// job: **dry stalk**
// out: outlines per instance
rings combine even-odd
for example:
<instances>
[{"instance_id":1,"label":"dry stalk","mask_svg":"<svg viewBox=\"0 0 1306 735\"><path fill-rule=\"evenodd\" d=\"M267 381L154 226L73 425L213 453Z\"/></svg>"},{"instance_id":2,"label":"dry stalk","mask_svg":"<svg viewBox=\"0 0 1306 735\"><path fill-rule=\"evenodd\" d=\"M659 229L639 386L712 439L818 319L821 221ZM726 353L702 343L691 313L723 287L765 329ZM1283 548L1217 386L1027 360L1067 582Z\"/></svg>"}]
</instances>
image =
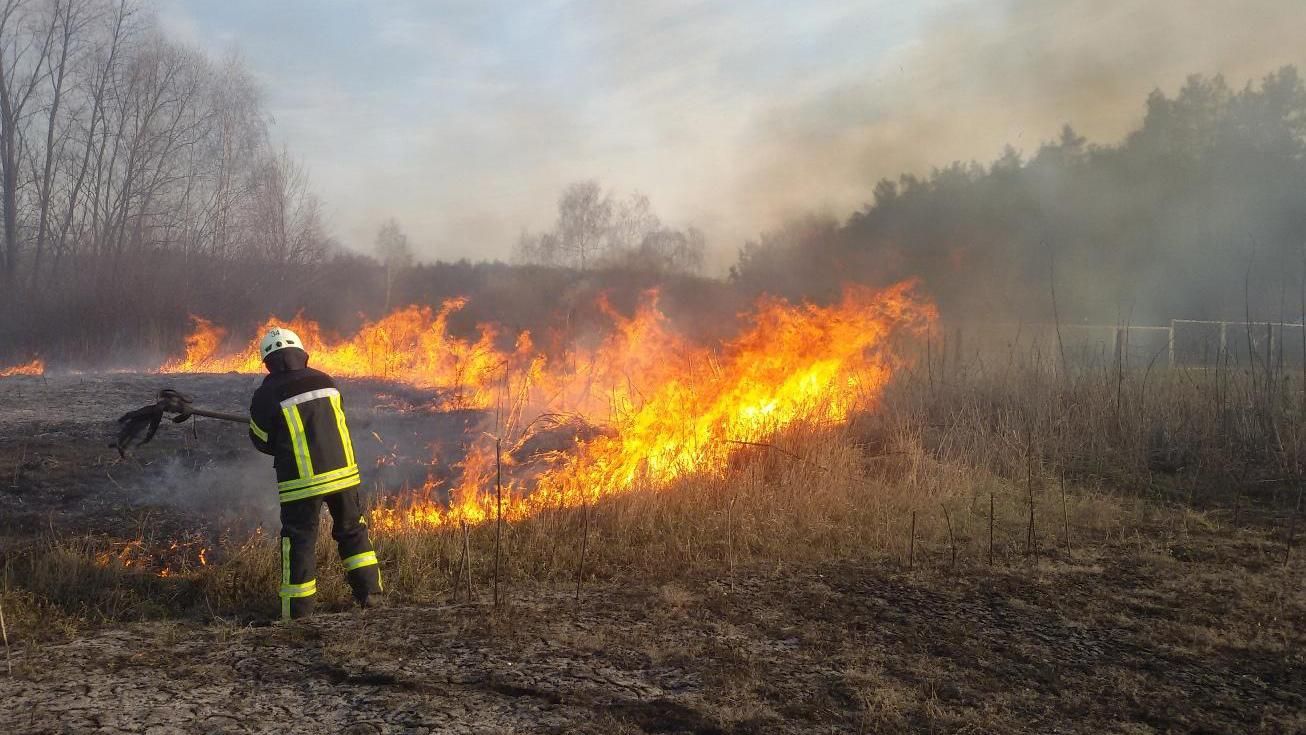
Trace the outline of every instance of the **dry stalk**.
<instances>
[{"instance_id":1,"label":"dry stalk","mask_svg":"<svg viewBox=\"0 0 1306 735\"><path fill-rule=\"evenodd\" d=\"M926 334L926 365L929 393L932 399L934 396L934 380L932 354L932 327L927 327Z\"/></svg>"},{"instance_id":2,"label":"dry stalk","mask_svg":"<svg viewBox=\"0 0 1306 735\"><path fill-rule=\"evenodd\" d=\"M1026 462L1026 481L1028 493L1028 501L1029 519L1027 535L1027 554L1036 558L1035 535L1035 500L1033 476L1033 431L1032 422L1028 422L1027 427Z\"/></svg>"},{"instance_id":3,"label":"dry stalk","mask_svg":"<svg viewBox=\"0 0 1306 735\"><path fill-rule=\"evenodd\" d=\"M503 522L502 513L502 476L501 453L501 441L500 437L495 437L496 453L496 517L495 540L495 554L493 592L493 606L497 609L500 603L499 586L501 567L501 543Z\"/></svg>"},{"instance_id":4,"label":"dry stalk","mask_svg":"<svg viewBox=\"0 0 1306 735\"><path fill-rule=\"evenodd\" d=\"M17 488L20 480L22 467L26 460L27 443L22 443L20 450L20 454L14 465L13 477L11 485L12 487Z\"/></svg>"},{"instance_id":5,"label":"dry stalk","mask_svg":"<svg viewBox=\"0 0 1306 735\"><path fill-rule=\"evenodd\" d=\"M994 493L990 492L988 535L988 558L990 567L994 564L994 512L995 508Z\"/></svg>"},{"instance_id":6,"label":"dry stalk","mask_svg":"<svg viewBox=\"0 0 1306 735\"><path fill-rule=\"evenodd\" d=\"M7 671L9 676L12 677L12 664L9 640L7 634L7 627L4 615L3 607L3 603L0 601L0 635L2 635L5 649Z\"/></svg>"},{"instance_id":7,"label":"dry stalk","mask_svg":"<svg viewBox=\"0 0 1306 735\"><path fill-rule=\"evenodd\" d=\"M1284 566L1287 567L1290 561L1292 549L1294 541L1296 522L1300 512L1304 485L1299 484L1297 496L1290 518L1285 550Z\"/></svg>"},{"instance_id":8,"label":"dry stalk","mask_svg":"<svg viewBox=\"0 0 1306 735\"><path fill-rule=\"evenodd\" d=\"M1059 310L1056 290L1055 253L1049 243L1045 240L1043 244L1049 255L1049 282L1057 343L1059 352L1061 373L1064 376L1068 375L1068 368L1065 348L1059 316Z\"/></svg>"},{"instance_id":9,"label":"dry stalk","mask_svg":"<svg viewBox=\"0 0 1306 735\"><path fill-rule=\"evenodd\" d=\"M776 451L804 463L814 467L824 472L830 472L829 468L808 459L791 451L785 449L768 443L741 440L725 439L726 443L767 449Z\"/></svg>"},{"instance_id":10,"label":"dry stalk","mask_svg":"<svg viewBox=\"0 0 1306 735\"><path fill-rule=\"evenodd\" d=\"M908 569L911 570L914 566L914 543L916 535L916 512L912 510L911 517L909 540L909 550Z\"/></svg>"},{"instance_id":11,"label":"dry stalk","mask_svg":"<svg viewBox=\"0 0 1306 735\"><path fill-rule=\"evenodd\" d=\"M1068 559L1072 553L1070 528L1068 516L1067 501L1064 474L1059 474L1058 478L1061 492L1061 502L1063 513L1063 521L1066 551Z\"/></svg>"},{"instance_id":12,"label":"dry stalk","mask_svg":"<svg viewBox=\"0 0 1306 735\"><path fill-rule=\"evenodd\" d=\"M957 549L955 536L949 513L944 503L939 503L942 508L947 526L949 536L950 556L951 557L950 566L955 568L957 556Z\"/></svg>"},{"instance_id":13,"label":"dry stalk","mask_svg":"<svg viewBox=\"0 0 1306 735\"><path fill-rule=\"evenodd\" d=\"M590 521L590 506L587 500L583 507L583 529L580 554L578 565L576 587L575 600L578 610L580 605L581 599L582 588L584 577L584 569L587 550Z\"/></svg>"},{"instance_id":14,"label":"dry stalk","mask_svg":"<svg viewBox=\"0 0 1306 735\"><path fill-rule=\"evenodd\" d=\"M472 602L473 596L470 543L469 531L467 523L464 520L461 525L463 543L462 556L462 569L459 576L465 578L465 586L468 603ZM457 589L457 583L455 583L455 596Z\"/></svg>"}]
</instances>

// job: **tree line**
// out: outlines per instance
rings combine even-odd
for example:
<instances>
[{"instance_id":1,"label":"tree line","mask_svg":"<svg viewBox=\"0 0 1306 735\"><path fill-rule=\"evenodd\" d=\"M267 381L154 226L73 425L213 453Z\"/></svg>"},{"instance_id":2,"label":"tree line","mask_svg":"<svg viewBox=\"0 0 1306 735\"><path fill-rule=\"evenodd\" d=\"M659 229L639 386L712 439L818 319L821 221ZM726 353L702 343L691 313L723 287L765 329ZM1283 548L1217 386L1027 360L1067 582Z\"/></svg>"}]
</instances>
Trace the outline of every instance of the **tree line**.
<instances>
[{"instance_id":1,"label":"tree line","mask_svg":"<svg viewBox=\"0 0 1306 735\"><path fill-rule=\"evenodd\" d=\"M798 219L743 246L731 274L733 283L748 290L828 298L846 281L879 282L920 276L949 317L1052 319L1054 294L1063 317L1078 321L1155 323L1174 318L1299 320L1306 311L1306 85L1291 65L1240 88L1221 77L1191 76L1174 96L1157 89L1147 97L1141 124L1117 144L1093 144L1069 126L1029 157L1010 147L991 164L956 162L921 176L910 174L877 182L868 205L843 220L821 215Z\"/></svg>"},{"instance_id":2,"label":"tree line","mask_svg":"<svg viewBox=\"0 0 1306 735\"><path fill-rule=\"evenodd\" d=\"M21 292L26 299L71 287L90 288L112 281L141 259L174 256L199 258L207 263L257 260L282 265L316 260L329 244L318 199L309 190L304 172L289 154L272 146L258 87L238 57L216 59L166 37L155 18L132 0L4 0L0 8L0 201L3 205L3 237L0 276L10 294Z\"/></svg>"}]
</instances>

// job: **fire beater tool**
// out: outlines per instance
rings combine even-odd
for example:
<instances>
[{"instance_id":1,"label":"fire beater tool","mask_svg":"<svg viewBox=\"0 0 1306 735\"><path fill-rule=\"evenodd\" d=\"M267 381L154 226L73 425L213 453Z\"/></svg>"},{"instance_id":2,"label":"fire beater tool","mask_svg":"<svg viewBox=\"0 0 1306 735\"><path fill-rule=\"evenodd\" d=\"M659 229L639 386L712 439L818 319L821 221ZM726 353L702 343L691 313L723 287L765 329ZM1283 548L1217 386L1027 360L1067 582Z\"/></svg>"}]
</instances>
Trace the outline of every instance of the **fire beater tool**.
<instances>
[{"instance_id":1,"label":"fire beater tool","mask_svg":"<svg viewBox=\"0 0 1306 735\"><path fill-rule=\"evenodd\" d=\"M135 441L137 447L152 440L166 414L175 414L170 419L175 423L181 423L195 416L201 416L221 420L247 424L249 419L248 415L219 412L195 407L190 397L174 389L161 389L158 394L156 402L126 413L117 420L120 426L115 443L109 446L117 449L121 457L125 457L126 451Z\"/></svg>"}]
</instances>

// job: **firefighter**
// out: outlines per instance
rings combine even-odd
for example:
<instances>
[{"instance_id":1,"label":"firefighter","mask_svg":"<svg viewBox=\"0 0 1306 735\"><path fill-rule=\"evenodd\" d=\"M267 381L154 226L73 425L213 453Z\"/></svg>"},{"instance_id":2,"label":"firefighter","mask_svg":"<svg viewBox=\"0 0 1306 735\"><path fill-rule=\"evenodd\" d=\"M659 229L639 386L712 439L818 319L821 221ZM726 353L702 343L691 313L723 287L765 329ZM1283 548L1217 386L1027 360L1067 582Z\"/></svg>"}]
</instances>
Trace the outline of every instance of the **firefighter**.
<instances>
[{"instance_id":1,"label":"firefighter","mask_svg":"<svg viewBox=\"0 0 1306 735\"><path fill-rule=\"evenodd\" d=\"M249 435L258 451L273 456L280 501L281 619L301 618L312 613L316 594L315 545L321 506L324 502L332 517L332 537L336 542L355 601L362 607L368 607L373 595L382 591L380 571L359 500L360 477L339 391L331 377L308 366L308 355L300 338L287 328L272 328L260 342L260 355L268 374L251 399Z\"/></svg>"}]
</instances>

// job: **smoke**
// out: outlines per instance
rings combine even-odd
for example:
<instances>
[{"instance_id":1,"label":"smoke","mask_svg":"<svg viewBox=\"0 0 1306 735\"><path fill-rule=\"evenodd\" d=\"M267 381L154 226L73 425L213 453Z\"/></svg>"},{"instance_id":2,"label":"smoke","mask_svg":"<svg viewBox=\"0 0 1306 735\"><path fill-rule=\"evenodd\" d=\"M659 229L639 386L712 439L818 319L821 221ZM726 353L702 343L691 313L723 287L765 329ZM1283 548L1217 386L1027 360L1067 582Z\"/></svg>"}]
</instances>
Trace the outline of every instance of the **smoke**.
<instances>
[{"instance_id":1,"label":"smoke","mask_svg":"<svg viewBox=\"0 0 1306 735\"><path fill-rule=\"evenodd\" d=\"M368 250L382 220L398 217L424 259L504 258L522 231L547 228L557 195L571 181L595 178L616 191L643 191L672 227L698 226L709 237L712 271L723 273L743 241L801 212L824 211L842 218L868 202L874 181L959 160L995 158L1006 143L1031 151L1068 121L1094 141L1112 141L1139 121L1144 97L1153 88L1175 89L1189 73L1224 73L1231 79L1255 78L1284 64L1305 62L1306 5L1294 0L933 0L915 3L827 0L799 3L716 2L511 4L500 2L440 4L392 0L319 12L300 3L268 14L262 4L235 4L220 14L165 2L164 27L222 50L223 38L237 38L265 86L280 138L305 159L344 242Z\"/></svg>"},{"instance_id":2,"label":"smoke","mask_svg":"<svg viewBox=\"0 0 1306 735\"><path fill-rule=\"evenodd\" d=\"M1184 0L1015 0L1001 3L982 1L950 3L936 10L915 41L896 48L879 67L808 96L782 100L762 115L739 152L736 168L741 193L733 204L732 230L773 226L800 213L819 208L843 216L868 203L873 182L907 172L923 174L957 160L995 160L1007 144L1027 153L1055 137L1065 122L1094 142L1115 142L1142 120L1145 98L1153 89L1176 90L1189 74L1223 75L1235 84L1262 76L1286 64L1304 65L1306 54L1301 38L1306 29L1306 4L1289 0L1253 0L1237 3Z\"/></svg>"},{"instance_id":3,"label":"smoke","mask_svg":"<svg viewBox=\"0 0 1306 735\"><path fill-rule=\"evenodd\" d=\"M152 460L148 470L132 489L132 501L174 509L214 532L228 531L238 537L259 527L275 531L281 525L271 458L252 450L244 426L207 421L192 439L189 425L178 428L165 423L158 441L135 452ZM404 386L342 379L341 384L358 462L363 473L365 499L419 489L430 483L438 498L444 498L460 474L458 467L467 452L468 439L493 428L493 415L483 411L433 412L436 394ZM222 399L250 386L247 376L182 375L196 395L207 400Z\"/></svg>"},{"instance_id":4,"label":"smoke","mask_svg":"<svg viewBox=\"0 0 1306 735\"><path fill-rule=\"evenodd\" d=\"M267 458L250 450L196 463L192 458L172 457L159 461L146 478L138 496L140 500L181 511L189 518L200 519L203 525L215 530L230 530L239 535L259 527L276 530L279 526L279 516L273 476Z\"/></svg>"}]
</instances>

